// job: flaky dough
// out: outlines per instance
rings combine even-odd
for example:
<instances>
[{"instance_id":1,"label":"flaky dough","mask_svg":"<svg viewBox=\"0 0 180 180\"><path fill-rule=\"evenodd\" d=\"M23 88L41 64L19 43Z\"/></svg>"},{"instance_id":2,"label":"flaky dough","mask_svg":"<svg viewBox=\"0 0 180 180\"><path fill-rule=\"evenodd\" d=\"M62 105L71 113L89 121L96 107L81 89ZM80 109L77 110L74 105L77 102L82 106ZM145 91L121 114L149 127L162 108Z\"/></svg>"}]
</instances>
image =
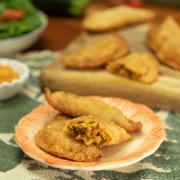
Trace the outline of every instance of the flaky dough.
<instances>
[{"instance_id":1,"label":"flaky dough","mask_svg":"<svg viewBox=\"0 0 180 180\"><path fill-rule=\"evenodd\" d=\"M169 16L168 16L159 24L153 24L148 32L146 40L147 45L153 50L158 57L161 62L173 68L178 69L180 70L180 28L179 24L175 21L173 17Z\"/></svg>"},{"instance_id":2,"label":"flaky dough","mask_svg":"<svg viewBox=\"0 0 180 180\"><path fill-rule=\"evenodd\" d=\"M107 67L106 67L109 72L126 77L130 79L136 80L139 81L146 83L152 83L156 81L158 77L159 69L159 64L157 60L151 55L147 53L132 53L124 57L118 59L109 63L108 63Z\"/></svg>"},{"instance_id":3,"label":"flaky dough","mask_svg":"<svg viewBox=\"0 0 180 180\"><path fill-rule=\"evenodd\" d=\"M93 13L84 18L83 23L84 30L85 29L91 31L98 32L105 31L113 29L115 29L129 25L132 25L140 23L147 22L151 20L155 17L155 13L153 11L145 9L142 9L125 6L115 6L117 7L108 8L108 9Z\"/></svg>"}]
</instances>

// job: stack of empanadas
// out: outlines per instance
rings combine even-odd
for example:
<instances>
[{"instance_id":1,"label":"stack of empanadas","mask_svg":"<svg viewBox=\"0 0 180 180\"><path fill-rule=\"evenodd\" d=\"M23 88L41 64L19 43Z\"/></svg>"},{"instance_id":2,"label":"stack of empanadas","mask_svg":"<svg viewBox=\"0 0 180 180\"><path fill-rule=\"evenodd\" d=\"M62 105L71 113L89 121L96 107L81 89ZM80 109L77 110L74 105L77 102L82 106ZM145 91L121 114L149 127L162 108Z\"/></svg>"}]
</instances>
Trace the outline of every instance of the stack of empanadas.
<instances>
[{"instance_id":1,"label":"stack of empanadas","mask_svg":"<svg viewBox=\"0 0 180 180\"><path fill-rule=\"evenodd\" d=\"M133 138L131 132L138 132L141 130L142 126L140 122L134 122L128 119L122 114L121 110L115 107L111 107L107 104L101 101L95 99L91 97L80 96L75 94L62 92L62 91L51 93L47 87L45 90L45 96L48 102L51 106L59 111L59 114L53 119L42 129L36 134L35 139L35 143L41 148L47 152L62 158L65 158L77 161L96 161L101 158L103 154L101 148L107 146L116 145Z\"/></svg>"},{"instance_id":2,"label":"stack of empanadas","mask_svg":"<svg viewBox=\"0 0 180 180\"><path fill-rule=\"evenodd\" d=\"M83 69L107 67L107 70L111 73L125 77L131 79L145 83L152 83L156 81L158 77L159 69L158 62L155 58L150 55L142 53L134 54L130 55L130 48L128 43L124 37L120 33L115 31L114 29L120 28L124 27L128 25L132 25L140 23L148 22L154 18L156 14L151 10L135 8L127 6L120 6L116 7L112 7L102 11L94 13L85 17L83 21L83 28L89 33L88 31L93 31L97 33L102 33L102 31L107 31L106 34L101 36L91 43L87 42L85 46L82 46L72 51L61 56L59 60L68 68L75 68L81 70ZM89 35L91 39L93 36Z\"/></svg>"}]
</instances>

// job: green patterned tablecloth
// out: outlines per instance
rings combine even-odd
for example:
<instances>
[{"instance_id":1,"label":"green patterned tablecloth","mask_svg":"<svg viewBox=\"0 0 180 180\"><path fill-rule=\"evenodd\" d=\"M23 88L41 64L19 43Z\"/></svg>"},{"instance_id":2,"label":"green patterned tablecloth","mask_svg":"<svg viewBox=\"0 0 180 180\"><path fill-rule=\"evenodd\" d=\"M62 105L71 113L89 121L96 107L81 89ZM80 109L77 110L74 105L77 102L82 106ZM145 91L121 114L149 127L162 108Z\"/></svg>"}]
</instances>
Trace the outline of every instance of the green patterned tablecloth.
<instances>
[{"instance_id":1,"label":"green patterned tablecloth","mask_svg":"<svg viewBox=\"0 0 180 180\"><path fill-rule=\"evenodd\" d=\"M41 52L34 52L15 56L19 59L25 62L31 70L30 77L25 85L18 95L11 99L0 103L0 180L71 180L107 180L111 179L116 180L180 180L180 129L179 131L180 123L180 113L168 112L160 110L155 110L155 113L165 120L166 127L166 138L157 151L150 156L132 165L125 167L111 170L99 171L80 171L66 170L49 167L38 162L25 155L22 151L16 144L13 137L16 126L20 118L29 112L38 105L44 103L45 101L39 82L38 77L42 68L54 58L59 53L48 51Z\"/></svg>"}]
</instances>

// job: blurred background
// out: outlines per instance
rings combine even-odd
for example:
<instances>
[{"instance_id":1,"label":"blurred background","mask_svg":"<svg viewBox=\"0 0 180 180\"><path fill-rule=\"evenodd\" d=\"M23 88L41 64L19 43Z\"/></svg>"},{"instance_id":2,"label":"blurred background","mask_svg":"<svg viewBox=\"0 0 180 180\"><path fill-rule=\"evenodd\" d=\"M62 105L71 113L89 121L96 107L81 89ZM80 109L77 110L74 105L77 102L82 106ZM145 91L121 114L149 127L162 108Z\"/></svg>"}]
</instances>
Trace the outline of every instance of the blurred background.
<instances>
[{"instance_id":1,"label":"blurred background","mask_svg":"<svg viewBox=\"0 0 180 180\"><path fill-rule=\"evenodd\" d=\"M120 5L124 4L136 7L143 7L145 3L146 4L152 4L164 6L169 6L177 8L180 7L180 1L178 0L32 0L35 5L42 10L48 13L66 16L82 16L87 8L93 4L104 4L112 6L116 5Z\"/></svg>"}]
</instances>

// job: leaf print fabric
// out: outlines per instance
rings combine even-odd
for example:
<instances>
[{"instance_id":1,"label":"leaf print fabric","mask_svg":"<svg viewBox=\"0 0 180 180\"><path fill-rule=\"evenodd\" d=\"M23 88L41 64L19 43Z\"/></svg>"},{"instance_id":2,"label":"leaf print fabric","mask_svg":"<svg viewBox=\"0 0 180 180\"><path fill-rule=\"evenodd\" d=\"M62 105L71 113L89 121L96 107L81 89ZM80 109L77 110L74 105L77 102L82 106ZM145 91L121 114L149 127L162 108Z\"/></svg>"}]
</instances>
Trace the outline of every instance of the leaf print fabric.
<instances>
[{"instance_id":1,"label":"leaf print fabric","mask_svg":"<svg viewBox=\"0 0 180 180\"><path fill-rule=\"evenodd\" d=\"M60 55L56 52L46 51L41 51L43 52L29 53L17 55L17 58L26 63L31 68L31 73L27 82L18 95L8 101L0 102L0 179L15 180L67 180L71 179L78 180L120 180L118 179L127 180L131 179L136 180L162 180L171 180L169 179L179 180L180 174L180 140L179 142L180 133L179 129L180 125L180 114L176 113L157 110L155 112L165 120L165 126L167 135L165 140L160 147L155 153L139 162L126 167L103 171L80 171L66 170L50 167L36 161L24 154L24 152L18 147L14 141L13 136L17 123L21 117L30 112L34 108L40 104L44 103L45 101L40 85L38 77L42 68L58 55Z\"/></svg>"}]
</instances>

